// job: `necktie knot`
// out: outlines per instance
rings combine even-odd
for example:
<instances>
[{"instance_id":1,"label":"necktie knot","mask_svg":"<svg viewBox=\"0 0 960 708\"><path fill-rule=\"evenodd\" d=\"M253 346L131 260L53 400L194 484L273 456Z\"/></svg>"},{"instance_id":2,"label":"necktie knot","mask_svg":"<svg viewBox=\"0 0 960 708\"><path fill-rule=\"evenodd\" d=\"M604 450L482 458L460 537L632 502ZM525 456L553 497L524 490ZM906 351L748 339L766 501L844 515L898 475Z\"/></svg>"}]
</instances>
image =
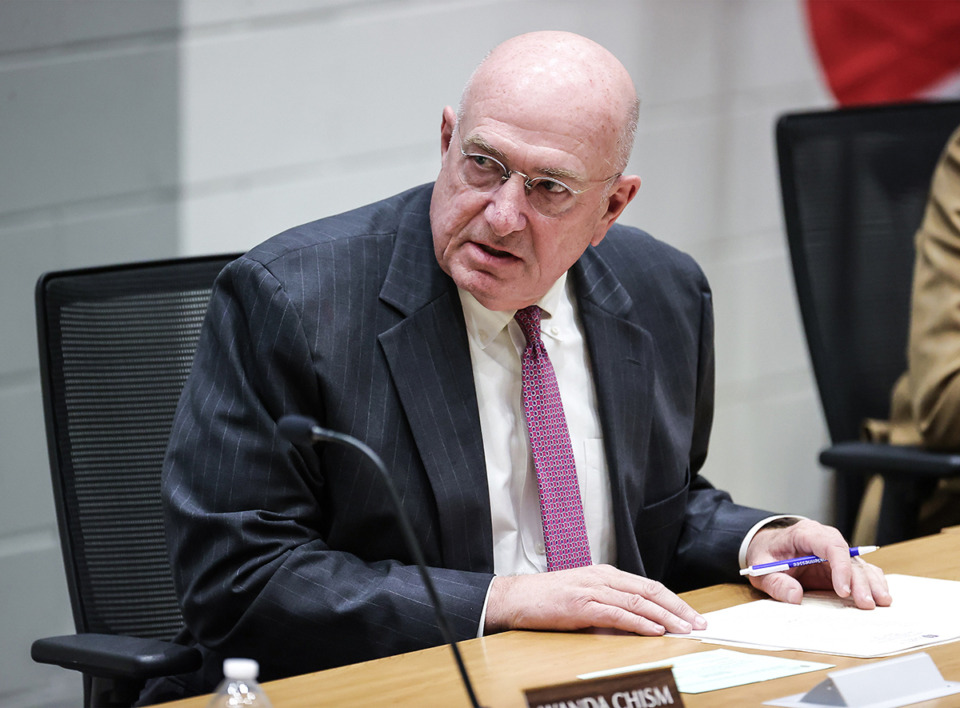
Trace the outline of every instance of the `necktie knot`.
<instances>
[{"instance_id":1,"label":"necktie knot","mask_svg":"<svg viewBox=\"0 0 960 708\"><path fill-rule=\"evenodd\" d=\"M525 337L528 346L535 345L540 342L540 334L541 312L540 308L535 305L531 305L516 312L514 317L520 326Z\"/></svg>"}]
</instances>

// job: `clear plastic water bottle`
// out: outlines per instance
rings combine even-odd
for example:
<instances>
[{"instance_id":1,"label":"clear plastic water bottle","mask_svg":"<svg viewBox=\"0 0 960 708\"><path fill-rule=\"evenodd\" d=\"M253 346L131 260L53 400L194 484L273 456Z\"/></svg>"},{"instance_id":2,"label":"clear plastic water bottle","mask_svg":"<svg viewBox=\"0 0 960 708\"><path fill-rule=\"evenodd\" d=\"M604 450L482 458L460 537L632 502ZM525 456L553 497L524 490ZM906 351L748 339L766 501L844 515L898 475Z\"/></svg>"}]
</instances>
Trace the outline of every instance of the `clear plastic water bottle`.
<instances>
[{"instance_id":1,"label":"clear plastic water bottle","mask_svg":"<svg viewBox=\"0 0 960 708\"><path fill-rule=\"evenodd\" d=\"M231 658L224 660L223 667L224 679L219 686L208 704L208 708L234 708L250 706L256 708L272 708L271 704L257 680L259 672L259 666L257 661L250 659Z\"/></svg>"}]
</instances>

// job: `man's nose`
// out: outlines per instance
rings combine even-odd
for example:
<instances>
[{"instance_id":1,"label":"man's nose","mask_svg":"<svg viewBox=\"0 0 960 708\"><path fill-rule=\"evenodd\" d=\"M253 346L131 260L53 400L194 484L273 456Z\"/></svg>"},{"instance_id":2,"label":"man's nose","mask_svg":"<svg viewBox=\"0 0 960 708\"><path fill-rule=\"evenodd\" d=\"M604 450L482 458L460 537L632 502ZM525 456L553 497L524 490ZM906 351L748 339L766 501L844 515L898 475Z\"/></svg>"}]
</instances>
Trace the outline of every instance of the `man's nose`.
<instances>
[{"instance_id":1,"label":"man's nose","mask_svg":"<svg viewBox=\"0 0 960 708\"><path fill-rule=\"evenodd\" d=\"M523 229L526 224L526 210L530 208L526 193L524 177L514 172L493 194L492 198L486 209L486 217L497 237L503 237Z\"/></svg>"}]
</instances>

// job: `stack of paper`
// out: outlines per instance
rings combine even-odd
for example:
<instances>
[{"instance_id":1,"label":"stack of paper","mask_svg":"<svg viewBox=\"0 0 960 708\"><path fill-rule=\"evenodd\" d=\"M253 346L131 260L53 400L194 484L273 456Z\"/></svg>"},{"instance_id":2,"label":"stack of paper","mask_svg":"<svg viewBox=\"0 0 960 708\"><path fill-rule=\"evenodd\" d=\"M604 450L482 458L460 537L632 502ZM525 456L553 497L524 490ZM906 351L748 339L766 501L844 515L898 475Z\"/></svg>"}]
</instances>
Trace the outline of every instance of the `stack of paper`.
<instances>
[{"instance_id":1,"label":"stack of paper","mask_svg":"<svg viewBox=\"0 0 960 708\"><path fill-rule=\"evenodd\" d=\"M700 639L706 642L766 649L795 650L865 658L890 655L960 639L960 582L900 575L887 575L887 579L893 600L892 606L869 610L857 609L851 599L839 599L834 593L807 591L800 606L769 600L760 600L705 614L708 628L685 634L670 634L675 637Z\"/></svg>"}]
</instances>

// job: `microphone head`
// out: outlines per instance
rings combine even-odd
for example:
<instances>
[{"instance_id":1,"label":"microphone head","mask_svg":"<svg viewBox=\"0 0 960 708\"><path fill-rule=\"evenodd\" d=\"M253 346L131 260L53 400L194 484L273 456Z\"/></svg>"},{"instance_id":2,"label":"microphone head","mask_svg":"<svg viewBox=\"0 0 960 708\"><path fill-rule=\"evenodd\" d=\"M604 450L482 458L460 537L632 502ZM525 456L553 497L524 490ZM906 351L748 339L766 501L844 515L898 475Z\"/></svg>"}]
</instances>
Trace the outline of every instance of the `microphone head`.
<instances>
[{"instance_id":1,"label":"microphone head","mask_svg":"<svg viewBox=\"0 0 960 708\"><path fill-rule=\"evenodd\" d=\"M317 441L315 430L318 426L315 420L306 416L296 415L284 415L278 422L278 432L287 440L295 444L309 445Z\"/></svg>"}]
</instances>

